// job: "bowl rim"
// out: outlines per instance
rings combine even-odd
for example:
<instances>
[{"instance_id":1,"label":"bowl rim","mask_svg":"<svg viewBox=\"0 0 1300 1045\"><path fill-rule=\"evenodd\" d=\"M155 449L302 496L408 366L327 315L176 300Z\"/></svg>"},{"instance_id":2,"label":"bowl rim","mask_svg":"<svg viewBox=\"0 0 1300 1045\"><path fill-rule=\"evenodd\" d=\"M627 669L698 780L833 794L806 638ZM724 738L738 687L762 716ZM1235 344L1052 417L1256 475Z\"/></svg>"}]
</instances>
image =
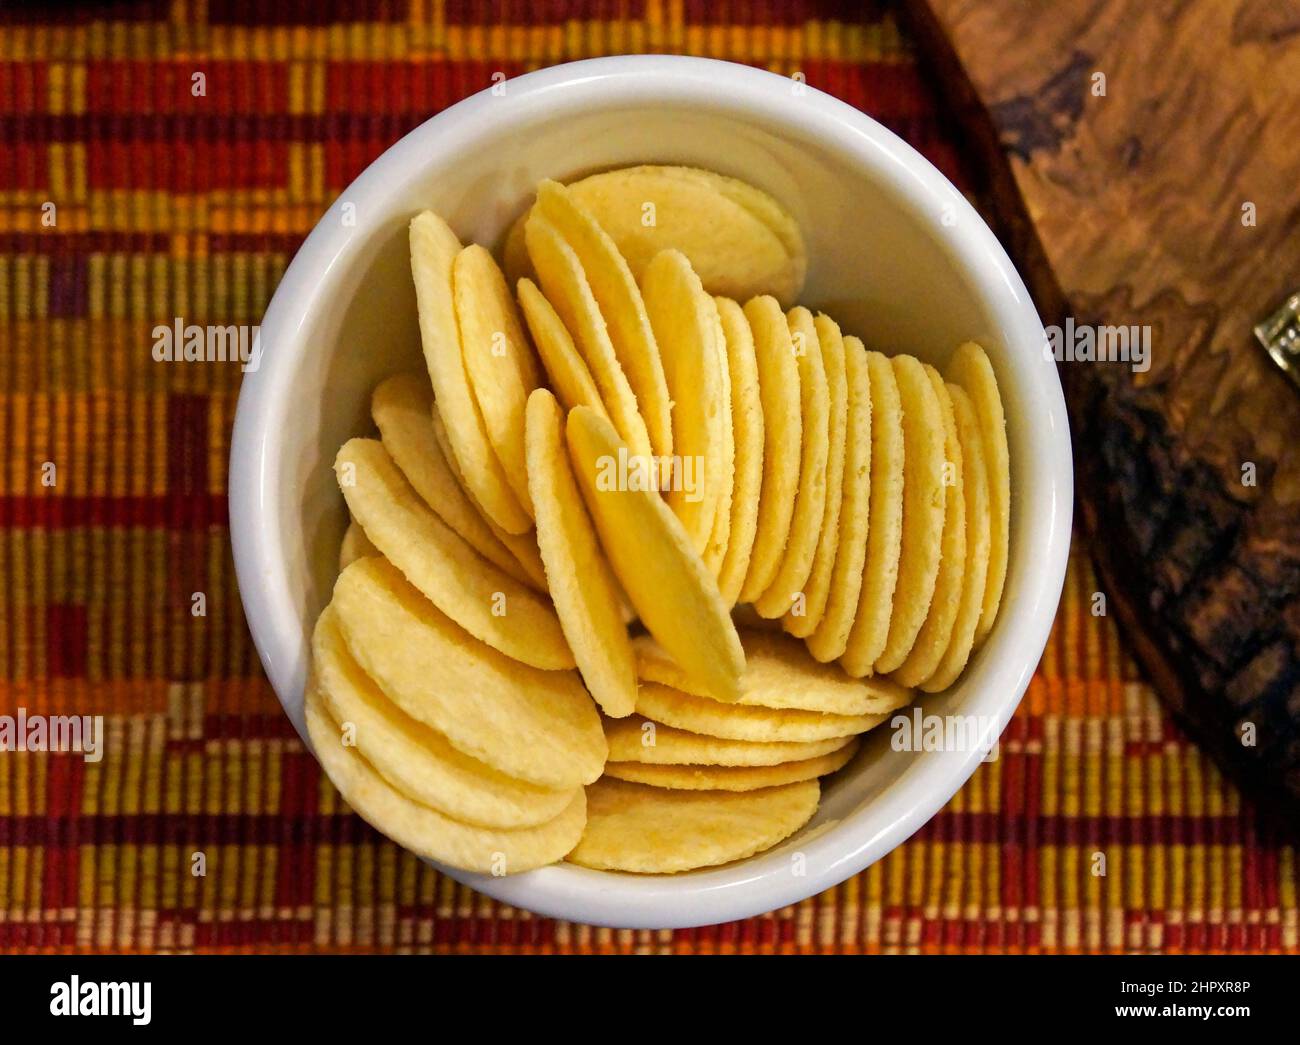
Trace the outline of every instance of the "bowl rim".
<instances>
[{"instance_id":1,"label":"bowl rim","mask_svg":"<svg viewBox=\"0 0 1300 1045\"><path fill-rule=\"evenodd\" d=\"M429 118L383 152L341 193L300 246L270 301L258 333L259 370L241 386L231 438L229 477L230 530L238 585L253 642L277 697L310 751L300 705L306 670L302 627L284 573L284 552L277 529L260 523L278 517L279 491L276 445L286 401L292 400L292 362L306 349L300 333L333 268L347 265L360 246L343 222L331 219L342 203L383 199L435 150L453 151L505 113L488 88ZM751 917L806 899L856 874L910 837L942 808L977 769L985 749L926 753L913 761L892 786L888 804L900 807L885 824L872 825L870 804L799 841L808 868L803 876L754 866L775 851L686 876L638 876L595 871L562 863L512 877L495 877L434 865L454 879L499 900L546 916L611 927L639 929L685 928ZM808 85L800 85L799 132L818 137L845 161L866 166L926 223L935 227L941 208L950 207L957 220L940 233L951 255L993 316L1012 357L1044 342L1042 325L1029 293L999 242L965 197L920 153L862 111ZM1027 492L1041 510L1034 513L1044 531L1033 574L1023 579L1015 603L1005 606L985 651L1001 653L980 666L986 677L962 713L988 715L999 737L1021 700L1049 638L1065 577L1072 525L1073 475L1067 414L1056 368L1042 366L1042 379L1017 384L1022 396L1034 399L1043 438L1034 441L1048 485ZM541 107L604 108L644 101L703 103L767 120L778 129L792 124L790 78L731 62L675 55L634 55L590 59L546 68L508 80L511 119L526 123Z\"/></svg>"}]
</instances>

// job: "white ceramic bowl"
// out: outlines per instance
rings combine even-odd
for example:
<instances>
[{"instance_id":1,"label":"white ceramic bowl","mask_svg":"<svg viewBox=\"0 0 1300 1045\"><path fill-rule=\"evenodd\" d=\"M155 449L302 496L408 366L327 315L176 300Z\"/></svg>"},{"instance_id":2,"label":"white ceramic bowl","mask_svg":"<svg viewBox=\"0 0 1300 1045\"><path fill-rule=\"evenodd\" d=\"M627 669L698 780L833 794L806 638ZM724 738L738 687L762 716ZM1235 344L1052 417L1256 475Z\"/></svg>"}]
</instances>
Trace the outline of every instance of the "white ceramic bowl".
<instances>
[{"instance_id":1,"label":"white ceramic bowl","mask_svg":"<svg viewBox=\"0 0 1300 1045\"><path fill-rule=\"evenodd\" d=\"M825 310L873 348L910 352L941 365L960 340L976 339L988 349L1005 398L1014 492L1010 565L1001 614L994 630L955 688L921 701L926 713L980 716L1000 733L1020 700L1045 645L1062 587L1070 535L1073 481L1066 414L1055 367L1043 354L1044 331L1025 287L996 239L959 192L920 154L861 112L801 83L739 65L672 55L598 59L553 67L506 82L504 95L483 91L421 125L381 155L325 214L292 261L260 325L262 361L243 381L233 436L230 473L230 519L239 586L257 650L284 708L304 738L303 693L310 630L331 589L346 514L330 465L344 439L369 429L368 393L389 372L420 365L416 307L408 260L407 225L414 213L430 207L448 219L463 240L495 246L542 176L566 180L603 168L647 161L693 165L744 178L774 195L796 216L807 240L810 265L802 302ZM977 767L984 751L895 752L882 726L860 756L829 784L813 823L780 848L722 868L662 878L598 872L563 864L504 879L447 872L493 897L547 916L611 926L643 928L687 927L747 917L799 901L855 874L910 836L947 802Z\"/></svg>"}]
</instances>

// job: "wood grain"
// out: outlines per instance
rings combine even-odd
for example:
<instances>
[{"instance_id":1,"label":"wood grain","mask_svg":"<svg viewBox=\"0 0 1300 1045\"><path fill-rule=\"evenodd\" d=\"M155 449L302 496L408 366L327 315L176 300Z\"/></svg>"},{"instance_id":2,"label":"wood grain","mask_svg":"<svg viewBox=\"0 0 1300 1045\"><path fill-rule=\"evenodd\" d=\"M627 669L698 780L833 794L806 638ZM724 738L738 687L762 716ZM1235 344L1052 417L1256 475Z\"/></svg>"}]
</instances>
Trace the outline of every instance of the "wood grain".
<instances>
[{"instance_id":1,"label":"wood grain","mask_svg":"<svg viewBox=\"0 0 1300 1045\"><path fill-rule=\"evenodd\" d=\"M1071 412L1082 513L1112 607L1155 685L1195 736L1224 763L1297 813L1300 809L1300 395L1255 341L1251 328L1300 285L1300 3L1295 0L1089 0L1069 3L1034 0L921 0L911 10L912 22L984 161L1002 232L1033 290L1046 323L1150 325L1153 355L1145 374L1120 363L1060 362Z\"/></svg>"}]
</instances>

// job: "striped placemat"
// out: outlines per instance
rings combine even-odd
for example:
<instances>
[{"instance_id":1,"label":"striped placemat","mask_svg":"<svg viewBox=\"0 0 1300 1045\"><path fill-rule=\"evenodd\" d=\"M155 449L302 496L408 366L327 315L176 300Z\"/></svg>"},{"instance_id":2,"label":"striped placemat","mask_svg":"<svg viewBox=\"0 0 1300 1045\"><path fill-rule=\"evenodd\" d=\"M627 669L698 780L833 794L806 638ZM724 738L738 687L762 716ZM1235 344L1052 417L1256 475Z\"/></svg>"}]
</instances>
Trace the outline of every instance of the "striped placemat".
<instances>
[{"instance_id":1,"label":"striped placemat","mask_svg":"<svg viewBox=\"0 0 1300 1045\"><path fill-rule=\"evenodd\" d=\"M979 189L889 7L881 4L595 0L544 2L144 0L0 14L0 715L104 715L105 751L96 763L72 754L0 753L0 949L7 951L303 950L598 951L1298 951L1297 854L1178 732L1134 669L1109 618L1093 615L1096 580L1077 546L1050 647L995 762L982 766L967 787L915 838L854 879L803 904L744 922L685 932L617 932L535 918L463 889L382 839L344 809L292 732L261 672L242 616L229 553L225 477L230 427L241 375L237 364L157 363L151 351L157 324L255 324L298 243L337 194L375 156L414 125L493 80L544 65L616 52L683 52L735 60L793 74L860 107L903 135L968 192Z\"/></svg>"}]
</instances>

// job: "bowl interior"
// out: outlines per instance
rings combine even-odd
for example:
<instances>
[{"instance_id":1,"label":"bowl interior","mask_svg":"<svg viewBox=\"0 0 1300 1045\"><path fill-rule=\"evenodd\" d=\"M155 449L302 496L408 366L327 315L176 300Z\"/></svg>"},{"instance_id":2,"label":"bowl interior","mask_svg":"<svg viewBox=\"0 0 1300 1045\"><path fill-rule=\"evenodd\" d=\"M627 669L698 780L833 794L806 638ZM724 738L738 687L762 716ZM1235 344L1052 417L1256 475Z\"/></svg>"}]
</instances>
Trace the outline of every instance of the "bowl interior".
<instances>
[{"instance_id":1,"label":"bowl interior","mask_svg":"<svg viewBox=\"0 0 1300 1045\"><path fill-rule=\"evenodd\" d=\"M802 303L827 312L870 347L909 352L941 366L958 342L975 338L989 350L1006 400L1014 489L1011 560L1002 619L957 686L922 703L927 714L967 713L997 720L990 742L1011 714L1042 648L1063 571L1062 498L1068 532L1069 458L1056 374L1040 353L1042 332L1021 283L985 226L951 185L890 134L847 107L778 77L740 69L741 78L663 76L562 76L556 69L508 83L506 97L478 96L404 138L343 194L298 255L261 328L265 354L261 371L248 377L258 416L239 422L256 467L232 455L232 481L253 492L234 501L258 515L257 552L236 548L246 602L250 574L260 589L248 614L273 683L301 733L306 641L333 584L346 513L330 467L337 448L350 436L369 432L370 389L389 372L422 366L407 248L407 223L427 207L447 218L462 239L496 246L543 176L566 180L612 166L648 162L688 164L743 178L772 194L796 216L806 239L810 262ZM498 897L553 915L624 925L690 925L770 909L843 879L911 833L947 800L978 762L981 751L895 752L885 726L828 786L815 821L787 845L734 866L661 879L599 873L561 865L511 879L457 876Z\"/></svg>"}]
</instances>

